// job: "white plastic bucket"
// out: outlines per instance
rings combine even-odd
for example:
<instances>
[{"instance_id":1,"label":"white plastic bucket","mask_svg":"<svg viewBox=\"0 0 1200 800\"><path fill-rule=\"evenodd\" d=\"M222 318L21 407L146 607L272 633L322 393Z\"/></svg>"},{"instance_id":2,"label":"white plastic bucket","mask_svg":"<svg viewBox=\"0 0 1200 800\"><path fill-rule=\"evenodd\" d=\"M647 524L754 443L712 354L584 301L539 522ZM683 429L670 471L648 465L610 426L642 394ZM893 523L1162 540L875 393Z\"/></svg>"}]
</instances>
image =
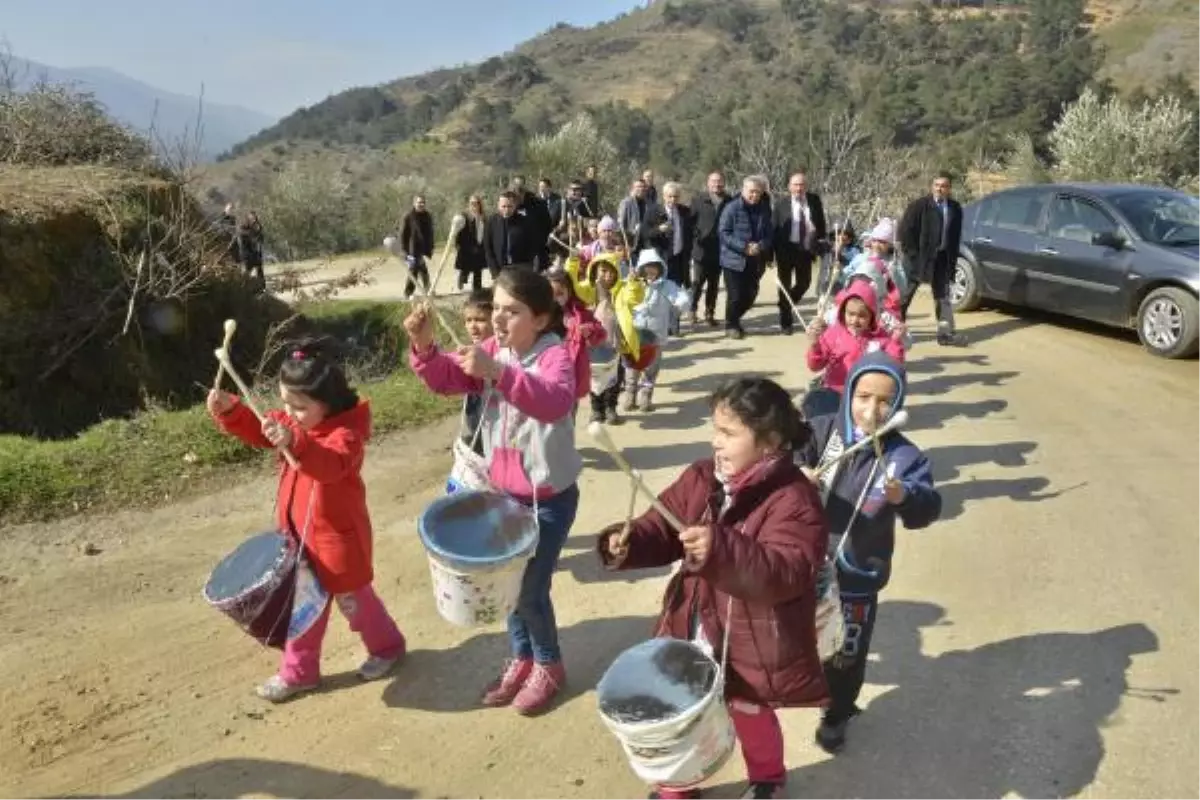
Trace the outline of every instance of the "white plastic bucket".
<instances>
[{"instance_id":1,"label":"white plastic bucket","mask_svg":"<svg viewBox=\"0 0 1200 800\"><path fill-rule=\"evenodd\" d=\"M418 530L427 550L436 605L441 616L449 622L462 627L486 626L501 621L516 605L526 564L536 550L538 538L536 517L533 510L502 494L486 491L460 491L434 500L418 519Z\"/></svg>"},{"instance_id":2,"label":"white plastic bucket","mask_svg":"<svg viewBox=\"0 0 1200 800\"><path fill-rule=\"evenodd\" d=\"M691 789L718 772L733 751L737 737L724 700L724 682L720 666L695 644L677 639L657 638L627 649L612 663L596 689L603 722L621 743L633 772L648 784L675 789Z\"/></svg>"}]
</instances>

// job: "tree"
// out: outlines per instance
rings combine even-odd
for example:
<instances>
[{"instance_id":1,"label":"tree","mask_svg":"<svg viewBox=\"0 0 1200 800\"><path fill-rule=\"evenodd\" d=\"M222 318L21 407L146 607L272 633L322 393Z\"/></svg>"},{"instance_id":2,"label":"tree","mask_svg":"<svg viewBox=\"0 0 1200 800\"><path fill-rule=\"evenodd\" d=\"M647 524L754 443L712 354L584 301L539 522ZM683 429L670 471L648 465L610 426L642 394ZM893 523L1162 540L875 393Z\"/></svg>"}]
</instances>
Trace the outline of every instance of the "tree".
<instances>
[{"instance_id":1,"label":"tree","mask_svg":"<svg viewBox=\"0 0 1200 800\"><path fill-rule=\"evenodd\" d=\"M548 177L560 186L581 176L588 165L595 165L598 169L598 178L603 196L614 197L614 190L623 195L623 187L618 187L620 158L616 147L602 135L593 118L588 113L581 113L563 125L556 133L536 135L525 146L525 170L532 175Z\"/></svg>"},{"instance_id":2,"label":"tree","mask_svg":"<svg viewBox=\"0 0 1200 800\"><path fill-rule=\"evenodd\" d=\"M1049 135L1049 144L1055 164L1055 173L1061 180L1145 183L1180 186L1190 183L1196 176L1180 174L1178 166L1195 147L1191 115L1174 96L1166 96L1134 108L1115 96L1103 103L1090 88L1074 103L1067 107Z\"/></svg>"}]
</instances>

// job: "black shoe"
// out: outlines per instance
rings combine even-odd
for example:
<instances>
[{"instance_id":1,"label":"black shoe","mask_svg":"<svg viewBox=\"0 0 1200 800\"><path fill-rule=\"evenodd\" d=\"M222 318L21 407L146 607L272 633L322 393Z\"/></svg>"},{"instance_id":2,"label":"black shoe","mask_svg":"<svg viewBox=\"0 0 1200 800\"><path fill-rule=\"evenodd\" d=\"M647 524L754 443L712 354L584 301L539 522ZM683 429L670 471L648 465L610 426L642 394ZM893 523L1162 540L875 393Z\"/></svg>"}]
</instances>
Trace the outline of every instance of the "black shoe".
<instances>
[{"instance_id":1,"label":"black shoe","mask_svg":"<svg viewBox=\"0 0 1200 800\"><path fill-rule=\"evenodd\" d=\"M710 313L705 316L705 321L710 328L718 327L720 323L716 319L714 313Z\"/></svg>"},{"instance_id":2,"label":"black shoe","mask_svg":"<svg viewBox=\"0 0 1200 800\"><path fill-rule=\"evenodd\" d=\"M740 797L746 800L771 800L778 797L782 794L783 785L774 783L764 782L750 782L746 790Z\"/></svg>"},{"instance_id":3,"label":"black shoe","mask_svg":"<svg viewBox=\"0 0 1200 800\"><path fill-rule=\"evenodd\" d=\"M745 338L745 332L740 329L732 328L726 330L725 334L726 338L737 340L741 340Z\"/></svg>"},{"instance_id":4,"label":"black shoe","mask_svg":"<svg viewBox=\"0 0 1200 800\"><path fill-rule=\"evenodd\" d=\"M622 425L624 421L616 407L607 410L606 415L607 419L605 421L610 425Z\"/></svg>"},{"instance_id":5,"label":"black shoe","mask_svg":"<svg viewBox=\"0 0 1200 800\"><path fill-rule=\"evenodd\" d=\"M786 336L790 336L794 335L794 326L787 326L782 328L782 333Z\"/></svg>"},{"instance_id":6,"label":"black shoe","mask_svg":"<svg viewBox=\"0 0 1200 800\"><path fill-rule=\"evenodd\" d=\"M860 712L856 706L849 714L841 714L836 717L827 713L823 718L815 734L816 743L824 750L831 755L838 753L845 746L847 726L850 720Z\"/></svg>"},{"instance_id":7,"label":"black shoe","mask_svg":"<svg viewBox=\"0 0 1200 800\"><path fill-rule=\"evenodd\" d=\"M961 334L946 332L939 332L937 335L937 345L945 347L967 347L967 340Z\"/></svg>"},{"instance_id":8,"label":"black shoe","mask_svg":"<svg viewBox=\"0 0 1200 800\"><path fill-rule=\"evenodd\" d=\"M593 410L588 423L598 423L603 424L607 422L607 416L605 411L603 409L599 410Z\"/></svg>"}]
</instances>

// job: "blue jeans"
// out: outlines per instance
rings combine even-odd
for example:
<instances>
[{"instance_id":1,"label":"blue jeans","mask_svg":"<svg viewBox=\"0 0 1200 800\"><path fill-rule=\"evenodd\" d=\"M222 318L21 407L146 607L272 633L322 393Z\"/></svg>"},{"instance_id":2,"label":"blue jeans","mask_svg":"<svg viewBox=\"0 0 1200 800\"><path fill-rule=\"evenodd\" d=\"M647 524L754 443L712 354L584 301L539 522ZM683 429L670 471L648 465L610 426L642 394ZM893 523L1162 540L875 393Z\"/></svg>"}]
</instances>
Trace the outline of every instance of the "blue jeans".
<instances>
[{"instance_id":1,"label":"blue jeans","mask_svg":"<svg viewBox=\"0 0 1200 800\"><path fill-rule=\"evenodd\" d=\"M539 663L546 664L561 661L555 616L550 594L553 576L562 549L575 519L579 501L579 490L577 484L572 486L538 505L539 539L534 557L527 564L516 609L508 616L507 625L513 656L520 659L532 658Z\"/></svg>"}]
</instances>

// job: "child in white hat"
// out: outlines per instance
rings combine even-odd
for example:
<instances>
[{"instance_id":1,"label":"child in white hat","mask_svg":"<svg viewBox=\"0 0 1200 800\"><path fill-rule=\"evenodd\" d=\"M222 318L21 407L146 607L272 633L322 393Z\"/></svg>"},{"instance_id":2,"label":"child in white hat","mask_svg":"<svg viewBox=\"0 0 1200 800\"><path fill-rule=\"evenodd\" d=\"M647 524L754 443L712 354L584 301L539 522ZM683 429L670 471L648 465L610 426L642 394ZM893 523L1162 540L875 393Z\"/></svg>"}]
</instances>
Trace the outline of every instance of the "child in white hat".
<instances>
[{"instance_id":1,"label":"child in white hat","mask_svg":"<svg viewBox=\"0 0 1200 800\"><path fill-rule=\"evenodd\" d=\"M640 251L637 263L635 284L640 284L644 293L633 307L634 325L638 332L643 356L635 363L627 363L627 382L623 410L627 412L638 410L651 411L653 407L653 393L661 365L661 350L669 338L673 317L690 308L690 293L666 277L666 266L658 252L651 247Z\"/></svg>"},{"instance_id":2,"label":"child in white hat","mask_svg":"<svg viewBox=\"0 0 1200 800\"><path fill-rule=\"evenodd\" d=\"M901 331L906 349L911 345L911 339L901 320L901 310L903 293L906 286L906 278L894 254L895 224L891 218L880 219L872 229L863 235L864 249L843 271L842 284L846 286L857 280L867 280L874 286L877 302L880 309L880 326L890 333ZM837 308L832 308L827 315L836 318ZM827 318L827 324L832 324L832 320Z\"/></svg>"}]
</instances>

